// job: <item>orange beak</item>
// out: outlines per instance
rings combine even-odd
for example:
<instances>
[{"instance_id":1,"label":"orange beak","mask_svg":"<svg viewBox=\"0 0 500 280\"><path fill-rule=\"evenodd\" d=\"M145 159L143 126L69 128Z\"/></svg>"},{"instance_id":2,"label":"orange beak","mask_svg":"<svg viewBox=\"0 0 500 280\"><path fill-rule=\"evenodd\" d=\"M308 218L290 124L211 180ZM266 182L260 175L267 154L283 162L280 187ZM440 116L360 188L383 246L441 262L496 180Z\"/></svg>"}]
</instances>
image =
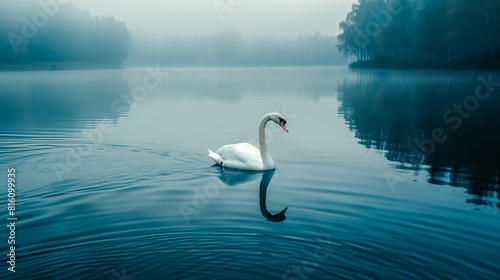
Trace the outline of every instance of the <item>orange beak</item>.
<instances>
[{"instance_id":1,"label":"orange beak","mask_svg":"<svg viewBox=\"0 0 500 280\"><path fill-rule=\"evenodd\" d=\"M280 125L286 132L289 132L285 125L286 124L282 121L281 120Z\"/></svg>"}]
</instances>

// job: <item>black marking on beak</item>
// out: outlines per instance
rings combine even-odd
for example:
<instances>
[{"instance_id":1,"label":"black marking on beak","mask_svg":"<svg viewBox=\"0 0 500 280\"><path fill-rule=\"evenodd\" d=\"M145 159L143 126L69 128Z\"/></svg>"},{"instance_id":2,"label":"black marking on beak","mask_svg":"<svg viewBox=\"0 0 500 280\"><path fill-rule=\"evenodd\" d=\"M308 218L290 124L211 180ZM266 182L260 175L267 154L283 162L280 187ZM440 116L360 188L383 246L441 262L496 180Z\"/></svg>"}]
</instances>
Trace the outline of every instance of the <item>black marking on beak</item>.
<instances>
[{"instance_id":1,"label":"black marking on beak","mask_svg":"<svg viewBox=\"0 0 500 280\"><path fill-rule=\"evenodd\" d=\"M286 127L285 123L286 124L287 123L286 120L282 119L284 118L279 117L279 123L282 128L288 133L289 131Z\"/></svg>"}]
</instances>

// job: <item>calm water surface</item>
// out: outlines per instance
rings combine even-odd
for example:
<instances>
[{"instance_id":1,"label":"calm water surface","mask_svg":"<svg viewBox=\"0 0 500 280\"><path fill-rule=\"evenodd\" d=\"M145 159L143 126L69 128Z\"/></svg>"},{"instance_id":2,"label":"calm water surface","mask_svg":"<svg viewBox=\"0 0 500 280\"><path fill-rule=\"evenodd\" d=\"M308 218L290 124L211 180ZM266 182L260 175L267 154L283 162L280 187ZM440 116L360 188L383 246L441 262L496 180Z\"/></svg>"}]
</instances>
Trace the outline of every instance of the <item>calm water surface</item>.
<instances>
[{"instance_id":1,"label":"calm water surface","mask_svg":"<svg viewBox=\"0 0 500 280\"><path fill-rule=\"evenodd\" d=\"M145 93L137 91L149 73L144 69L91 71L0 73L0 165L3 181L0 219L7 221L7 168L16 167L17 183L16 274L6 271L7 229L0 231L3 262L0 279L137 279L497 279L500 272L500 197L499 193L500 147L500 87L484 100L472 100L481 74L487 81L489 73L410 71L352 71L342 68L164 69L168 74L156 87L154 78ZM269 125L267 132L270 151L279 168L274 172L244 172L217 168L206 154L225 144L247 141L257 145L257 125L263 114L278 111L288 120L288 134L276 125ZM464 116L452 110L444 120L443 115L455 104L462 104L469 101ZM436 129L440 129L440 143L430 142ZM131 92L136 93L137 101L130 106ZM493 80L500 80L500 73L493 73Z\"/></svg>"}]
</instances>

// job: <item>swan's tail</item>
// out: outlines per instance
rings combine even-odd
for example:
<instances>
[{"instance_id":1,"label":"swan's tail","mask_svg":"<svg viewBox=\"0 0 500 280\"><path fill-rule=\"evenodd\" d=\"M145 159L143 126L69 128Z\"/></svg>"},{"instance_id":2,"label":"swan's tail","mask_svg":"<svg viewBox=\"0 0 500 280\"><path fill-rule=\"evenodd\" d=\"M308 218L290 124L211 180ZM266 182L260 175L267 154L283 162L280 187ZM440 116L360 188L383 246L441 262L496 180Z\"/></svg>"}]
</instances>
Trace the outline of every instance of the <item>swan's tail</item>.
<instances>
[{"instance_id":1,"label":"swan's tail","mask_svg":"<svg viewBox=\"0 0 500 280\"><path fill-rule=\"evenodd\" d=\"M215 162L216 163L220 165L221 164L223 160L221 156L219 154L212 152L214 151L208 150L209 154L208 154Z\"/></svg>"}]
</instances>

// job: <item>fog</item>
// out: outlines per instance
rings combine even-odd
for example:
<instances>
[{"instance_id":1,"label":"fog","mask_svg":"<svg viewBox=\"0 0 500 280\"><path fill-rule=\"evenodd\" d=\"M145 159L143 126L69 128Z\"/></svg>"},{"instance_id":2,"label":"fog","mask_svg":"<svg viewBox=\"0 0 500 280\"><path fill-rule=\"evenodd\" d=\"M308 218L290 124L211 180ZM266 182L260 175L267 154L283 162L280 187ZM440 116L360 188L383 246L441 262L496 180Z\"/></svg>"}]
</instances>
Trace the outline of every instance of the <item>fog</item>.
<instances>
[{"instance_id":1,"label":"fog","mask_svg":"<svg viewBox=\"0 0 500 280\"><path fill-rule=\"evenodd\" d=\"M291 66L346 65L347 61L358 60L352 67L425 68L497 68L500 55L500 0L484 0L473 2L450 0L348 0L338 1L316 0L309 1L219 0L149 0L144 2L111 0L24 0L14 1L0 0L0 70L103 68L131 67L158 64L165 67L182 66Z\"/></svg>"},{"instance_id":2,"label":"fog","mask_svg":"<svg viewBox=\"0 0 500 280\"><path fill-rule=\"evenodd\" d=\"M82 9L88 9L93 14L99 16L107 16L112 15L119 20L126 22L132 34L174 35L207 35L235 30L245 36L260 36L264 35L285 36L295 36L299 34L312 34L317 31L327 35L337 35L339 31L338 23L345 18L355 0L318 0L300 1L278 0L184 0L149 0L145 1L119 0L70 0ZM216 12L216 7L220 9L220 13ZM222 13L222 18L218 16Z\"/></svg>"},{"instance_id":3,"label":"fog","mask_svg":"<svg viewBox=\"0 0 500 280\"><path fill-rule=\"evenodd\" d=\"M318 32L310 35L300 35L292 37L263 36L257 37L246 37L237 32L225 32L207 35L178 36L174 35L157 38L144 37L140 40L136 39L126 64L128 66L142 66L158 63L162 65L179 66L310 66L345 65L347 60L337 51L336 46L338 42L336 37L323 35Z\"/></svg>"},{"instance_id":4,"label":"fog","mask_svg":"<svg viewBox=\"0 0 500 280\"><path fill-rule=\"evenodd\" d=\"M333 65L346 64L346 61L336 49L338 28L338 22L350 8L352 1L332 1L318 0L305 2L265 1L249 1L221 0L207 1L197 0L185 1L177 0L167 1L151 0L146 2L109 0L105 1L26 0L14 1L0 0L0 70L44 69L59 70L77 68L108 68L141 66L160 63L164 66L232 66Z\"/></svg>"},{"instance_id":5,"label":"fog","mask_svg":"<svg viewBox=\"0 0 500 280\"><path fill-rule=\"evenodd\" d=\"M116 20L112 17L96 17L72 4L61 4L57 1L37 1L26 0L22 1L0 1L0 53L0 63L28 67L42 67L46 64L53 69L59 69L61 63L82 63L102 65L113 67L120 66L128 55L131 36L125 23Z\"/></svg>"}]
</instances>

